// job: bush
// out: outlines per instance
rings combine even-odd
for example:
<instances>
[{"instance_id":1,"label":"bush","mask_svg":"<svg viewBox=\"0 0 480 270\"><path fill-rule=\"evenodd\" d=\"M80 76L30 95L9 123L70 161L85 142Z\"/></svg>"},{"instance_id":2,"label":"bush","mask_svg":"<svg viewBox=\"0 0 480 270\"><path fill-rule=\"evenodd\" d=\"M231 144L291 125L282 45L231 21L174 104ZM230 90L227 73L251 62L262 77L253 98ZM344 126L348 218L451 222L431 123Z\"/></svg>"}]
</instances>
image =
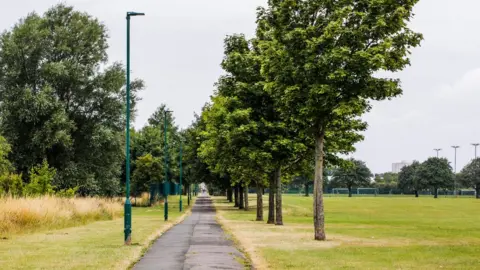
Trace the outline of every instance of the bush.
<instances>
[{"instance_id":1,"label":"bush","mask_svg":"<svg viewBox=\"0 0 480 270\"><path fill-rule=\"evenodd\" d=\"M53 189L52 182L56 174L55 168L50 168L46 160L44 160L42 164L36 166L31 169L29 174L30 182L26 187L26 194L30 196L46 195L50 195L54 193Z\"/></svg>"},{"instance_id":2,"label":"bush","mask_svg":"<svg viewBox=\"0 0 480 270\"><path fill-rule=\"evenodd\" d=\"M76 187L74 188L64 189L56 192L55 195L59 197L68 198L73 198L76 194L79 188L80 187Z\"/></svg>"},{"instance_id":3,"label":"bush","mask_svg":"<svg viewBox=\"0 0 480 270\"><path fill-rule=\"evenodd\" d=\"M15 174L11 173L6 173L0 176L0 194L9 195L15 197L19 197L24 195L25 188L23 183L22 176L22 175Z\"/></svg>"},{"instance_id":4,"label":"bush","mask_svg":"<svg viewBox=\"0 0 480 270\"><path fill-rule=\"evenodd\" d=\"M0 136L0 174L3 175L3 174L11 172L13 168L11 163L7 158L11 151L11 147L3 136Z\"/></svg>"}]
</instances>

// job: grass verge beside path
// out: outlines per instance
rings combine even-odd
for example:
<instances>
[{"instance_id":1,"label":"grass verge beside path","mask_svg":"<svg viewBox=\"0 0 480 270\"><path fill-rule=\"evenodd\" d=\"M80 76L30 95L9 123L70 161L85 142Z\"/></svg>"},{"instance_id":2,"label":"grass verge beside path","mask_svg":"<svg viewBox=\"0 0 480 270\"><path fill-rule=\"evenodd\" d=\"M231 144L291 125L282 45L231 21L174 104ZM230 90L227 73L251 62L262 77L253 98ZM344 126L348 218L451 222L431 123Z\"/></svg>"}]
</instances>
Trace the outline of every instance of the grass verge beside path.
<instances>
[{"instance_id":1,"label":"grass verge beside path","mask_svg":"<svg viewBox=\"0 0 480 270\"><path fill-rule=\"evenodd\" d=\"M227 230L231 232L248 253L257 269L477 269L480 264L480 216L478 212L480 201L473 199L444 199L397 197L361 197L355 198L339 197L325 198L327 232L328 242L313 241L312 199L295 195L284 195L284 226L276 226L254 221L256 213L254 196L250 196L249 205L253 206L250 211L237 210L222 197L213 198L217 211L218 219ZM267 217L267 204L263 216Z\"/></svg>"},{"instance_id":2,"label":"grass verge beside path","mask_svg":"<svg viewBox=\"0 0 480 270\"><path fill-rule=\"evenodd\" d=\"M86 198L64 198L48 196L43 197L23 198L0 197L0 238L9 238L13 235L18 234L22 234L79 226L87 224L91 222L102 220L111 220L119 217L123 215L123 207L121 203L118 199Z\"/></svg>"},{"instance_id":3,"label":"grass verge beside path","mask_svg":"<svg viewBox=\"0 0 480 270\"><path fill-rule=\"evenodd\" d=\"M83 226L32 234L13 236L8 239L0 239L0 269L126 269L136 262L156 238L182 219L189 210L184 201L184 213L180 213L178 209L178 196L170 196L169 201L169 221L165 223L163 215L163 205L150 208L133 208L132 219L132 246L123 246L123 217L114 220L94 222Z\"/></svg>"}]
</instances>

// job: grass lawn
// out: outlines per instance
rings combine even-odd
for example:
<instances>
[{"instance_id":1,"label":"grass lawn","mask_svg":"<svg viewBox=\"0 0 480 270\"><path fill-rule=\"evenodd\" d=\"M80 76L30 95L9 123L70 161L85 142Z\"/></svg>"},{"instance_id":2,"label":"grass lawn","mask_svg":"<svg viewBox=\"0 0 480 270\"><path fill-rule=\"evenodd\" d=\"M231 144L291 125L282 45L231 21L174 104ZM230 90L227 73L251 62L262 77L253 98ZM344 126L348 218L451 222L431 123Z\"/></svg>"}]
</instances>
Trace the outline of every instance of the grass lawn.
<instances>
[{"instance_id":1,"label":"grass lawn","mask_svg":"<svg viewBox=\"0 0 480 270\"><path fill-rule=\"evenodd\" d=\"M251 208L249 212L234 209L223 197L213 198L218 211L218 218L226 229L230 231L249 254L258 269L480 269L480 201L472 198L444 198L434 199L430 197L353 197L331 197L325 198L327 242L313 241L313 216L312 212L313 198L296 195L283 195L284 226L276 226L254 221L256 214L256 198L253 194L248 197ZM267 203L263 217L267 218ZM263 201L268 203L266 196Z\"/></svg>"},{"instance_id":2,"label":"grass lawn","mask_svg":"<svg viewBox=\"0 0 480 270\"><path fill-rule=\"evenodd\" d=\"M115 220L95 222L82 226L31 234L17 235L12 236L7 239L0 239L0 269L125 269L138 259L152 241L181 218L178 207L178 196L170 196L169 201L169 221L165 223L163 215L163 205L150 208L133 208L132 219L132 246L123 246L123 217ZM188 208L184 199L184 209Z\"/></svg>"}]
</instances>

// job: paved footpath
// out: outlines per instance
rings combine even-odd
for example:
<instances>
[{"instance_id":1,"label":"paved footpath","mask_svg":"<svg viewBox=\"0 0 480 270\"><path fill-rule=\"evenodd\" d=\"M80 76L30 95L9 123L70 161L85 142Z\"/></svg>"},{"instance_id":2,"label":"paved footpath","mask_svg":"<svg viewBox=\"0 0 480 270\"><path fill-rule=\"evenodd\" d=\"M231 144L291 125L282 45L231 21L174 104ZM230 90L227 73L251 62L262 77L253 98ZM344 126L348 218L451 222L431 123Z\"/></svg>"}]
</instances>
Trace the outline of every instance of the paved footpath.
<instances>
[{"instance_id":1,"label":"paved footpath","mask_svg":"<svg viewBox=\"0 0 480 270\"><path fill-rule=\"evenodd\" d=\"M132 268L136 270L164 269L168 270L201 269L244 269L244 267L236 257L244 258L242 254L234 247L232 241L227 239L224 232L215 219L215 210L209 197L200 195L192 209L192 214L183 221L175 226L160 237L140 261Z\"/></svg>"}]
</instances>

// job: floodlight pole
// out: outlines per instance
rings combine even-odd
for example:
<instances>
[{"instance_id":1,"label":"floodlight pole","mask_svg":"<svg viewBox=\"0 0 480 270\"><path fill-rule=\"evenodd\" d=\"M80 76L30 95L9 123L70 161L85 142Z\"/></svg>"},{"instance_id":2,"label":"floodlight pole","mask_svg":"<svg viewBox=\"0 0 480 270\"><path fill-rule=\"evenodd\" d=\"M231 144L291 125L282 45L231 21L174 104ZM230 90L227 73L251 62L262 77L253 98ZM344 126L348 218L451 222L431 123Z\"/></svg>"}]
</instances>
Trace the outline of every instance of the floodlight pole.
<instances>
[{"instance_id":1,"label":"floodlight pole","mask_svg":"<svg viewBox=\"0 0 480 270\"><path fill-rule=\"evenodd\" d=\"M439 156L439 152L443 149L437 148L433 150L437 152L437 159Z\"/></svg>"},{"instance_id":2,"label":"floodlight pole","mask_svg":"<svg viewBox=\"0 0 480 270\"><path fill-rule=\"evenodd\" d=\"M126 83L126 166L125 170L126 176L126 199L124 207L124 241L125 245L130 245L131 241L131 231L132 219L131 215L132 207L130 199L130 16L142 16L146 14L142 13L132 12L127 12L126 18L127 22L127 44Z\"/></svg>"},{"instance_id":3,"label":"floodlight pole","mask_svg":"<svg viewBox=\"0 0 480 270\"><path fill-rule=\"evenodd\" d=\"M475 149L474 154L475 160L477 157L477 148L480 144L480 143L472 143L472 147L473 145Z\"/></svg>"}]
</instances>

